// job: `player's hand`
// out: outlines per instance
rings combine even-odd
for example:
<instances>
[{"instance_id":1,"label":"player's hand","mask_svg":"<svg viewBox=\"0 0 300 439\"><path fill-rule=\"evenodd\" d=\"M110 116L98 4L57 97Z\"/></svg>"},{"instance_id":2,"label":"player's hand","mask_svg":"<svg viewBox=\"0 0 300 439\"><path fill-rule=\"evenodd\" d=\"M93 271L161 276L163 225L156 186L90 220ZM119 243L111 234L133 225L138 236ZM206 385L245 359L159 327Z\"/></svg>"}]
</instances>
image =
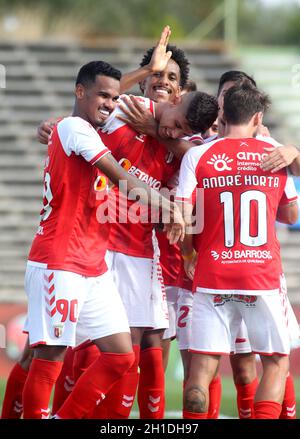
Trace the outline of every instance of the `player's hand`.
<instances>
[{"instance_id":1,"label":"player's hand","mask_svg":"<svg viewBox=\"0 0 300 439\"><path fill-rule=\"evenodd\" d=\"M119 105L125 116L118 115L117 118L121 120L126 123L136 131L141 134L145 134L155 138L157 134L157 123L152 114L150 110L144 107L134 96L130 95L131 96L123 96L122 99L124 102L124 104L120 103Z\"/></svg>"},{"instance_id":2,"label":"player's hand","mask_svg":"<svg viewBox=\"0 0 300 439\"><path fill-rule=\"evenodd\" d=\"M149 64L149 68L152 73L161 72L166 68L167 64L170 59L172 55L172 51L167 51L167 47L171 33L170 26L165 26L162 32L159 40L154 50Z\"/></svg>"},{"instance_id":3,"label":"player's hand","mask_svg":"<svg viewBox=\"0 0 300 439\"><path fill-rule=\"evenodd\" d=\"M296 147L292 145L278 147L277 148L271 147L267 147L263 149L270 154L261 161L261 168L265 171L271 171L272 174L290 165L295 159L299 155L299 151Z\"/></svg>"},{"instance_id":4,"label":"player's hand","mask_svg":"<svg viewBox=\"0 0 300 439\"><path fill-rule=\"evenodd\" d=\"M165 224L164 225L164 230L171 245L184 240L185 232L185 223L183 219L182 215L178 207L175 203L171 203L171 219L169 223Z\"/></svg>"},{"instance_id":5,"label":"player's hand","mask_svg":"<svg viewBox=\"0 0 300 439\"><path fill-rule=\"evenodd\" d=\"M194 252L190 259L184 259L184 266L185 272L187 276L190 280L193 280L195 272L196 264L197 266L198 254L195 252Z\"/></svg>"},{"instance_id":6,"label":"player's hand","mask_svg":"<svg viewBox=\"0 0 300 439\"><path fill-rule=\"evenodd\" d=\"M256 134L257 135L258 135L266 137L271 137L269 130L265 125L261 124L259 126L258 124L258 128Z\"/></svg>"},{"instance_id":7,"label":"player's hand","mask_svg":"<svg viewBox=\"0 0 300 439\"><path fill-rule=\"evenodd\" d=\"M55 123L51 120L47 120L47 121L40 122L42 123L38 126L37 132L37 136L39 143L44 144L48 144L49 137L52 132L53 127Z\"/></svg>"}]
</instances>

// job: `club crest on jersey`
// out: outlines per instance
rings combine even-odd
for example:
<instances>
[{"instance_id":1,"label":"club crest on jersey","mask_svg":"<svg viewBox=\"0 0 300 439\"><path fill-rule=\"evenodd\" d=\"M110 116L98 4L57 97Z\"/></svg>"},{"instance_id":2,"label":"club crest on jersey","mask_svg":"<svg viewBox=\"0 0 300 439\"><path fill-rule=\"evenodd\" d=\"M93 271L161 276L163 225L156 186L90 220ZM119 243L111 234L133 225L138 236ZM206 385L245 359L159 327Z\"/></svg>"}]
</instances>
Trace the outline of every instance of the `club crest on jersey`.
<instances>
[{"instance_id":1,"label":"club crest on jersey","mask_svg":"<svg viewBox=\"0 0 300 439\"><path fill-rule=\"evenodd\" d=\"M96 177L96 179L94 185L94 190L98 192L105 190L107 186L108 182L107 177L106 177L103 175Z\"/></svg>"},{"instance_id":2,"label":"club crest on jersey","mask_svg":"<svg viewBox=\"0 0 300 439\"><path fill-rule=\"evenodd\" d=\"M228 164L234 161L231 159L224 153L222 154L213 154L212 158L208 161L207 160L207 164L213 165L215 170L219 172L221 172L225 170L232 170L232 169Z\"/></svg>"},{"instance_id":3,"label":"club crest on jersey","mask_svg":"<svg viewBox=\"0 0 300 439\"><path fill-rule=\"evenodd\" d=\"M168 152L165 157L165 160L167 164L169 164L173 161L174 155L172 152Z\"/></svg>"},{"instance_id":4,"label":"club crest on jersey","mask_svg":"<svg viewBox=\"0 0 300 439\"><path fill-rule=\"evenodd\" d=\"M64 329L64 324L59 324L54 326L54 335L57 339L58 338L62 337Z\"/></svg>"}]
</instances>

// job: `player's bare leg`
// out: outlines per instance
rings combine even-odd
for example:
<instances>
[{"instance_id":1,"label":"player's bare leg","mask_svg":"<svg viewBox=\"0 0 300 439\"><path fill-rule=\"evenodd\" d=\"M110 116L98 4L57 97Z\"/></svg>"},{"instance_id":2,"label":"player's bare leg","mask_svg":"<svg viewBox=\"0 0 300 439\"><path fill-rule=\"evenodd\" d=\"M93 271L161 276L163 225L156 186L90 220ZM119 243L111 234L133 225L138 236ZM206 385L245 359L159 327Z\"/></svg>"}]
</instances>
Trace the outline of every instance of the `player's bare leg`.
<instances>
[{"instance_id":1,"label":"player's bare leg","mask_svg":"<svg viewBox=\"0 0 300 439\"><path fill-rule=\"evenodd\" d=\"M289 356L271 355L273 356L260 355L263 367L263 374L256 393L254 406L255 412L255 418L260 419L278 419L280 415L282 406L281 405L283 400L287 373L289 368Z\"/></svg>"},{"instance_id":2,"label":"player's bare leg","mask_svg":"<svg viewBox=\"0 0 300 439\"><path fill-rule=\"evenodd\" d=\"M34 351L29 346L29 342L28 337L22 353L19 361L18 362L22 368L23 369L27 371L29 370L31 362L33 357Z\"/></svg>"},{"instance_id":3,"label":"player's bare leg","mask_svg":"<svg viewBox=\"0 0 300 439\"><path fill-rule=\"evenodd\" d=\"M163 352L163 361L164 371L168 370L167 369L168 364L169 360L171 344L171 339L165 339L161 341L162 348Z\"/></svg>"},{"instance_id":4,"label":"player's bare leg","mask_svg":"<svg viewBox=\"0 0 300 439\"><path fill-rule=\"evenodd\" d=\"M183 407L183 418L207 418L209 403L209 386L217 370L220 358L220 356L218 355L192 354L189 377L184 390Z\"/></svg>"},{"instance_id":5,"label":"player's bare leg","mask_svg":"<svg viewBox=\"0 0 300 439\"><path fill-rule=\"evenodd\" d=\"M222 387L221 378L219 374L219 363L213 377L209 385L209 401L207 419L218 419L220 410L221 397L222 393ZM184 390L189 377L190 371L192 354L186 349L184 350L180 350L181 357L183 365L184 372L184 376L183 389Z\"/></svg>"},{"instance_id":6,"label":"player's bare leg","mask_svg":"<svg viewBox=\"0 0 300 439\"><path fill-rule=\"evenodd\" d=\"M189 375L189 371L190 367L191 359L192 354L186 349L182 350L180 350L180 353L182 361L184 373L184 383L186 383L188 379Z\"/></svg>"},{"instance_id":7,"label":"player's bare leg","mask_svg":"<svg viewBox=\"0 0 300 439\"><path fill-rule=\"evenodd\" d=\"M255 354L251 353L247 353L243 354L238 354L230 355L230 361L232 369L233 375L234 383L243 385L250 384L255 379L257 375L256 366Z\"/></svg>"},{"instance_id":8,"label":"player's bare leg","mask_svg":"<svg viewBox=\"0 0 300 439\"><path fill-rule=\"evenodd\" d=\"M265 400L271 400L276 402L281 403L283 399L286 377L288 373L289 367L289 356L283 356L277 355L271 356L261 355L261 359L263 367L263 374L255 396L255 402Z\"/></svg>"}]
</instances>

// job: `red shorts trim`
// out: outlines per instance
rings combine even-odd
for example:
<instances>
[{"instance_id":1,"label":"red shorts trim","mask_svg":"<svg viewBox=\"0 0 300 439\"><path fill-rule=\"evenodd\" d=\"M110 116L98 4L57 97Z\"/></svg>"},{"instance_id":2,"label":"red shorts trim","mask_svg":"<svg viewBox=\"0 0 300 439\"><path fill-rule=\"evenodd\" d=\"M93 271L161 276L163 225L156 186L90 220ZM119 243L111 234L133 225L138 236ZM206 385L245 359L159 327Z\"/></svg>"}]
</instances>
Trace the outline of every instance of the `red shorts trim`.
<instances>
[{"instance_id":1,"label":"red shorts trim","mask_svg":"<svg viewBox=\"0 0 300 439\"><path fill-rule=\"evenodd\" d=\"M214 352L202 351L190 349L188 349L188 352L192 353L208 355L230 355L230 354L226 352L227 353L223 352Z\"/></svg>"},{"instance_id":2,"label":"red shorts trim","mask_svg":"<svg viewBox=\"0 0 300 439\"><path fill-rule=\"evenodd\" d=\"M270 356L277 355L286 357L290 355L289 354L285 354L276 352L268 353L255 351L251 351L255 354L263 355L268 356Z\"/></svg>"},{"instance_id":3,"label":"red shorts trim","mask_svg":"<svg viewBox=\"0 0 300 439\"><path fill-rule=\"evenodd\" d=\"M33 344L29 344L30 349L31 348L35 347L39 345L46 345L48 344L44 341L40 341L38 342L37 342Z\"/></svg>"}]
</instances>

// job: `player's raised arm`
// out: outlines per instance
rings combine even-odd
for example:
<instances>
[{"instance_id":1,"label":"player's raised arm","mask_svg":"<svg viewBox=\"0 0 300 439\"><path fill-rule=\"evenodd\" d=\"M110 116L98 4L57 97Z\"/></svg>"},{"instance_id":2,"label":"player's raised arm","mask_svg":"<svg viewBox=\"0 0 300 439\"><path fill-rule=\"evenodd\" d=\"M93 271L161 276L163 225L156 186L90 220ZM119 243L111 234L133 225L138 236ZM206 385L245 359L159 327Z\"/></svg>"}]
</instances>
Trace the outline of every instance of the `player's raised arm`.
<instances>
[{"instance_id":1,"label":"player's raised arm","mask_svg":"<svg viewBox=\"0 0 300 439\"><path fill-rule=\"evenodd\" d=\"M151 74L159 72L164 70L166 66L172 55L172 51L167 51L167 47L171 33L170 26L165 26L162 32L159 40L153 52L150 62L146 65L138 69L128 73L123 74L120 82L121 90L121 94L128 90L136 84L142 81Z\"/></svg>"},{"instance_id":2,"label":"player's raised arm","mask_svg":"<svg viewBox=\"0 0 300 439\"><path fill-rule=\"evenodd\" d=\"M132 191L137 190L134 197L138 197L138 201L144 204L150 204L154 208L161 209L164 224L169 225L167 232L167 235L171 244L175 244L179 240L183 240L185 232L185 224L179 209L176 204L161 195L145 183L126 172L110 154L106 154L98 160L95 164L114 184L118 185L120 190L127 195ZM125 181L126 185L118 184Z\"/></svg>"}]
</instances>

